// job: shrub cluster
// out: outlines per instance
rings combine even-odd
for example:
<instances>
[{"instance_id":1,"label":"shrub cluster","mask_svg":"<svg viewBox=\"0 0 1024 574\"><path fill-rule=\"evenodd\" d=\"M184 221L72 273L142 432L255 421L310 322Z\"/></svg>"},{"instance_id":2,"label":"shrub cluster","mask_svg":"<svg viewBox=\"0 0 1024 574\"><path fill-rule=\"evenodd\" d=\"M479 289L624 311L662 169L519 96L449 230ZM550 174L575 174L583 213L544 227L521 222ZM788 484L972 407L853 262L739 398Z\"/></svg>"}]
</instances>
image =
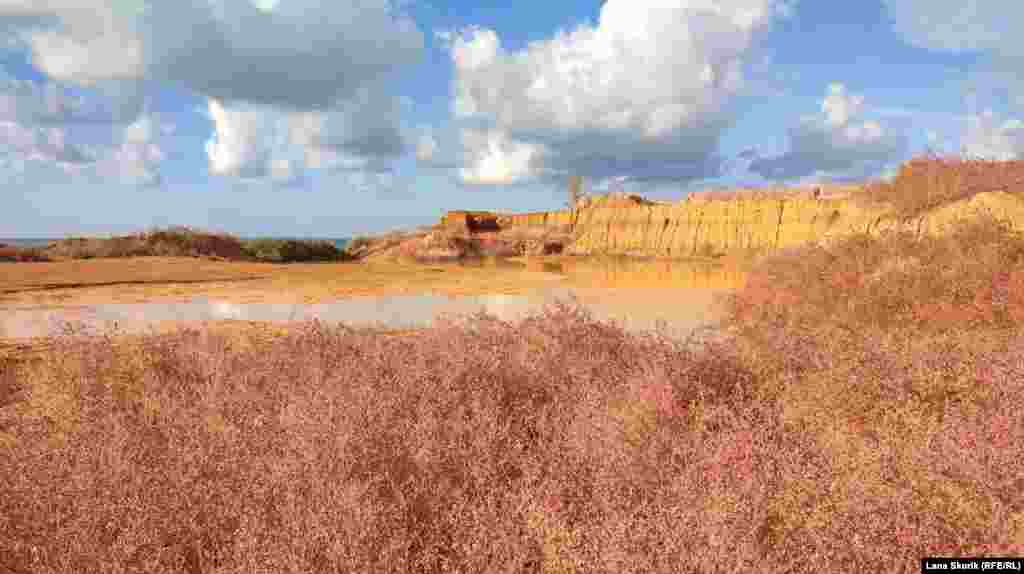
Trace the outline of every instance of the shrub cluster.
<instances>
[{"instance_id":1,"label":"shrub cluster","mask_svg":"<svg viewBox=\"0 0 1024 574\"><path fill-rule=\"evenodd\" d=\"M654 334L636 335L593 319L576 306L561 305L512 325L481 314L397 337L311 323L274 341L246 340L194 329L129 341L71 336L55 340L38 362L21 365L15 378L21 399L0 409L0 518L0 558L13 571L280 572L652 572L916 570L921 555L1020 552L1024 427L1017 415L1024 406L1024 339L984 348L972 342L970 360L949 353L966 341L847 340L833 347L808 337L774 340L792 358L775 373L734 340L691 346Z\"/></svg>"},{"instance_id":2,"label":"shrub cluster","mask_svg":"<svg viewBox=\"0 0 1024 574\"><path fill-rule=\"evenodd\" d=\"M0 262L44 262L50 260L42 248L35 247L23 248L0 243Z\"/></svg>"},{"instance_id":3,"label":"shrub cluster","mask_svg":"<svg viewBox=\"0 0 1024 574\"><path fill-rule=\"evenodd\" d=\"M341 261L351 259L346 253L330 242L287 239L242 240L229 234L208 232L184 227L173 227L133 235L105 238L71 238L59 240L45 249L44 254L52 257L78 259L147 256L194 257L209 257L237 261L292 262L311 261Z\"/></svg>"},{"instance_id":4,"label":"shrub cluster","mask_svg":"<svg viewBox=\"0 0 1024 574\"><path fill-rule=\"evenodd\" d=\"M878 237L863 234L851 236L827 247L817 246L778 252L768 257L749 277L746 289L735 296L731 319L733 326L746 326L750 335L766 326L808 330L832 325L854 330L906 328L921 332L987 328L1004 329L1024 324L1024 236L1004 222L981 216L959 224L947 235L918 237L912 233L893 233Z\"/></svg>"},{"instance_id":5,"label":"shrub cluster","mask_svg":"<svg viewBox=\"0 0 1024 574\"><path fill-rule=\"evenodd\" d=\"M330 241L320 240L269 239L247 240L243 244L244 253L257 260L277 263L349 260L353 258L344 250L340 249Z\"/></svg>"},{"instance_id":6,"label":"shrub cluster","mask_svg":"<svg viewBox=\"0 0 1024 574\"><path fill-rule=\"evenodd\" d=\"M865 194L868 198L893 204L900 215L911 217L944 204L966 199L983 192L1000 191L1011 193L1024 193L1024 160L1005 161L956 157L922 156L904 163L891 181L874 183L867 188Z\"/></svg>"}]
</instances>

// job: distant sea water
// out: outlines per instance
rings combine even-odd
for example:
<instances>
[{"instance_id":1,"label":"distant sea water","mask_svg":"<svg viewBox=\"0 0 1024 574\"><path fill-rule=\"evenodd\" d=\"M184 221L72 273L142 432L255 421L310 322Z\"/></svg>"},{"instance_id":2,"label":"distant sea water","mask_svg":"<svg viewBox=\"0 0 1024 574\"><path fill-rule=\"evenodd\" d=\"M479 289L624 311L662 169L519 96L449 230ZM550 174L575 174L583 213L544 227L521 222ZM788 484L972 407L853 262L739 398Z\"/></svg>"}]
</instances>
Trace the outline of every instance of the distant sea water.
<instances>
[{"instance_id":1,"label":"distant sea water","mask_svg":"<svg viewBox=\"0 0 1024 574\"><path fill-rule=\"evenodd\" d=\"M59 239L53 238L0 238L0 244L4 244L19 247L45 247L50 243Z\"/></svg>"},{"instance_id":2,"label":"distant sea water","mask_svg":"<svg viewBox=\"0 0 1024 574\"><path fill-rule=\"evenodd\" d=\"M19 247L44 247L53 242L62 238L0 238L0 244L4 244ZM351 238L302 238L280 237L247 237L243 240L260 239L295 239L306 240L327 241L333 243L338 249L343 249Z\"/></svg>"}]
</instances>

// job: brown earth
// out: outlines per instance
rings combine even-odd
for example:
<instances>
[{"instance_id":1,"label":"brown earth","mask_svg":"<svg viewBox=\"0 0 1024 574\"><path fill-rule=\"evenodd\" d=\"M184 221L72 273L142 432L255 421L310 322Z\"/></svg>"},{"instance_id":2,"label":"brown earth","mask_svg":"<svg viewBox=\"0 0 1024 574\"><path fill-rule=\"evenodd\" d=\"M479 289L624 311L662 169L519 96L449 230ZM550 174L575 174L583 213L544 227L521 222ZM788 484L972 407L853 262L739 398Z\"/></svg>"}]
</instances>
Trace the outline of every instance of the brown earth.
<instances>
[{"instance_id":1,"label":"brown earth","mask_svg":"<svg viewBox=\"0 0 1024 574\"><path fill-rule=\"evenodd\" d=\"M144 257L140 258L75 260L55 262L5 264L0 275L0 305L66 306L105 303L135 303L159 300L187 300L201 295L236 303L274 302L287 303L312 303L363 295L415 293L474 294L494 293L515 294L550 285L554 276L544 271L539 262L512 267L494 266L480 267L445 264L428 265L388 260L342 263L276 264L220 262L191 258Z\"/></svg>"}]
</instances>

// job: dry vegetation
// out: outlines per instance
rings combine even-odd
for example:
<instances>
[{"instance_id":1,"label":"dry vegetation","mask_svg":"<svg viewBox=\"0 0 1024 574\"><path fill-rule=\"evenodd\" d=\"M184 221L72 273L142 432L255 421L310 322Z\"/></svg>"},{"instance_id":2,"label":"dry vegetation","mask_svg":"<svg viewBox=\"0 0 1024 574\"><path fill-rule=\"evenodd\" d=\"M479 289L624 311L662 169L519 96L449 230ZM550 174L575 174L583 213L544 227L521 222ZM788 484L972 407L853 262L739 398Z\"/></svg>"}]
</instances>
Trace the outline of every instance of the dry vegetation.
<instances>
[{"instance_id":1,"label":"dry vegetation","mask_svg":"<svg viewBox=\"0 0 1024 574\"><path fill-rule=\"evenodd\" d=\"M13 246L0 243L0 263L5 262L41 262L50 261L50 258L45 254L41 248L35 247L29 247L29 248Z\"/></svg>"},{"instance_id":2,"label":"dry vegetation","mask_svg":"<svg viewBox=\"0 0 1024 574\"><path fill-rule=\"evenodd\" d=\"M549 255L561 253L572 240L571 226L511 226L501 230L473 232L467 230L435 225L421 227L411 231L394 231L379 235L353 238L346 246L346 252L358 260L396 259L424 263L433 263L492 257L517 257L527 255Z\"/></svg>"},{"instance_id":3,"label":"dry vegetation","mask_svg":"<svg viewBox=\"0 0 1024 574\"><path fill-rule=\"evenodd\" d=\"M872 199L893 204L897 209L897 213L903 216L912 217L942 205L970 198L980 193L995 191L1002 191L1010 193L1024 193L1024 160L1003 161L953 157L926 156L904 163L892 181L876 183L867 187L866 196Z\"/></svg>"},{"instance_id":4,"label":"dry vegetation","mask_svg":"<svg viewBox=\"0 0 1024 574\"><path fill-rule=\"evenodd\" d=\"M200 257L220 260L281 263L319 261L343 261L352 259L347 253L328 241L284 239L268 239L244 240L229 234L210 232L183 227L171 227L130 235L105 238L70 238L58 240L45 247L19 248L0 244L0 262L29 262L77 259L142 257Z\"/></svg>"},{"instance_id":5,"label":"dry vegetation","mask_svg":"<svg viewBox=\"0 0 1024 574\"><path fill-rule=\"evenodd\" d=\"M311 323L275 338L258 340L197 329L122 341L70 335L53 339L40 360L0 365L0 565L10 572L740 572L917 572L923 555L1024 555L1024 280L1024 238L992 221L967 222L949 238L861 237L766 258L731 301L723 338L690 346L656 335L632 335L566 304L514 325L481 316L397 337Z\"/></svg>"}]
</instances>

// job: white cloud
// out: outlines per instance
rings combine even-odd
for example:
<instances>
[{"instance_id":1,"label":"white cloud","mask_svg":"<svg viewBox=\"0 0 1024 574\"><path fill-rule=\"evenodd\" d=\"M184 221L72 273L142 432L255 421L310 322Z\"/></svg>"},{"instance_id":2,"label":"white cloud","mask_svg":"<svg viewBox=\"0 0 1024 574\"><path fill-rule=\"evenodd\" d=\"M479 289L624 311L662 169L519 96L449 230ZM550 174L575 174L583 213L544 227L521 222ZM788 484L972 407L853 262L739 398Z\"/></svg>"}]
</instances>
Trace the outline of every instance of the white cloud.
<instances>
[{"instance_id":1,"label":"white cloud","mask_svg":"<svg viewBox=\"0 0 1024 574\"><path fill-rule=\"evenodd\" d=\"M5 159L3 163L10 169L25 170L29 165L54 168L59 171L70 172L94 160L88 148L70 138L64 124L79 119L79 110L84 107L82 100L70 97L67 92L52 84L40 85L31 82L0 78L0 153Z\"/></svg>"},{"instance_id":2,"label":"white cloud","mask_svg":"<svg viewBox=\"0 0 1024 574\"><path fill-rule=\"evenodd\" d=\"M1019 71L1024 65L1024 43L1019 32L1020 22L1024 21L1024 3L1017 0L883 0L894 29L910 44L932 50L955 52L977 52L984 56L971 70L974 81L993 87L1009 89L1011 97L1018 106L1024 107L1024 82Z\"/></svg>"},{"instance_id":3,"label":"white cloud","mask_svg":"<svg viewBox=\"0 0 1024 574\"><path fill-rule=\"evenodd\" d=\"M20 158L20 165L24 166L26 162L42 164L67 172L92 162L93 158L87 148L68 142L65 130L55 127L26 126L12 122L0 121L0 154Z\"/></svg>"},{"instance_id":4,"label":"white cloud","mask_svg":"<svg viewBox=\"0 0 1024 574\"><path fill-rule=\"evenodd\" d=\"M268 177L277 181L290 180L301 175L305 169L388 171L394 158L403 152L405 145L399 122L399 106L397 98L363 89L356 99L323 111L286 111L271 106L240 103L225 103L210 99L208 113L215 130L205 145L211 173L248 178Z\"/></svg>"},{"instance_id":5,"label":"white cloud","mask_svg":"<svg viewBox=\"0 0 1024 574\"><path fill-rule=\"evenodd\" d=\"M410 19L398 14L389 0L362 0L351 2L321 2L317 0L254 3L247 0L180 0L175 2L135 0L0 0L0 26L15 30L31 48L38 67L54 78L85 84L102 79L147 78L174 82L221 101L238 100L300 108L325 107L355 94L362 85L418 59L423 47L422 34Z\"/></svg>"},{"instance_id":6,"label":"white cloud","mask_svg":"<svg viewBox=\"0 0 1024 574\"><path fill-rule=\"evenodd\" d=\"M209 159L210 171L215 174L248 177L261 177L267 173L271 156L272 141L264 137L276 129L277 119L272 111L255 108L251 106L238 106L232 109L215 100L209 100L209 116L214 125L214 131L211 137L206 143L206 152Z\"/></svg>"},{"instance_id":7,"label":"white cloud","mask_svg":"<svg viewBox=\"0 0 1024 574\"><path fill-rule=\"evenodd\" d=\"M40 92L23 97L0 99L0 117L18 115L18 125L70 122L78 115L131 124L143 110L142 84L155 81L180 86L206 98L215 130L206 146L212 173L249 177L290 178L307 167L381 170L407 149L399 124L399 100L388 92L388 81L420 57L424 45L421 31L388 0L321 2L317 0L182 0L178 1L124 0L0 0L0 34L15 38L30 51L35 67L58 82L90 86L95 97L82 104L65 95L61 101L72 108L56 110ZM120 155L137 159L135 166L150 165L159 153L134 142L119 150Z\"/></svg>"},{"instance_id":8,"label":"white cloud","mask_svg":"<svg viewBox=\"0 0 1024 574\"><path fill-rule=\"evenodd\" d=\"M160 122L151 115L147 114L139 117L136 122L123 128L120 145L111 154L108 161L112 163L123 182L139 185L155 185L160 183L159 165L166 157L156 138L163 134L164 129L158 129Z\"/></svg>"},{"instance_id":9,"label":"white cloud","mask_svg":"<svg viewBox=\"0 0 1024 574\"><path fill-rule=\"evenodd\" d=\"M437 142L432 133L428 130L421 132L417 141L415 154L417 159L422 162L426 162L432 160L437 150L438 146Z\"/></svg>"},{"instance_id":10,"label":"white cloud","mask_svg":"<svg viewBox=\"0 0 1024 574\"><path fill-rule=\"evenodd\" d=\"M1018 35L1019 22L1024 21L1024 4L1016 0L883 0L896 31L900 32L909 43L929 49L948 51L994 51L1024 55L1024 45Z\"/></svg>"},{"instance_id":11,"label":"white cloud","mask_svg":"<svg viewBox=\"0 0 1024 574\"><path fill-rule=\"evenodd\" d=\"M460 120L478 122L466 138L464 177L499 182L511 177L558 176L571 172L598 178L626 174L641 178L690 179L714 175L718 165L715 155L721 131L732 121L727 104L743 85L743 68L751 54L754 38L770 24L778 5L771 0L610 0L603 5L597 26L582 25L516 52L506 51L494 30L475 28L440 36L447 39L455 69L454 115ZM484 137L477 132L487 128L497 131Z\"/></svg>"},{"instance_id":12,"label":"white cloud","mask_svg":"<svg viewBox=\"0 0 1024 574\"><path fill-rule=\"evenodd\" d=\"M1024 158L1024 122L1018 119L1001 119L991 111L987 111L969 118L967 129L962 139L963 150L968 156L1004 160L1019 159Z\"/></svg>"},{"instance_id":13,"label":"white cloud","mask_svg":"<svg viewBox=\"0 0 1024 574\"><path fill-rule=\"evenodd\" d=\"M140 23L135 12L122 9L123 0L104 0L89 2L78 0L1 0L0 5L0 30L9 29L32 49L36 65L53 78L87 84L102 80L135 78L142 74L144 67L144 56L141 38L137 27Z\"/></svg>"},{"instance_id":14,"label":"white cloud","mask_svg":"<svg viewBox=\"0 0 1024 574\"><path fill-rule=\"evenodd\" d=\"M755 157L747 169L769 180L794 180L811 176L820 179L842 179L867 177L881 172L890 163L901 159L907 148L905 135L870 119L861 119L864 109L864 96L849 94L843 84L832 83L822 101L820 114L801 118L800 122L789 130L789 150L777 156Z\"/></svg>"},{"instance_id":15,"label":"white cloud","mask_svg":"<svg viewBox=\"0 0 1024 574\"><path fill-rule=\"evenodd\" d=\"M123 182L148 185L159 182L159 165L165 156L157 142L158 136L154 118L132 112L125 113L118 108L125 100L111 100L93 89L76 92L57 82L32 82L0 77L0 155L7 156L3 163L8 171L31 172L37 175L72 174L85 177L96 176L114 177ZM126 124L121 121L125 115L138 118L134 123ZM133 93L128 99L137 101Z\"/></svg>"},{"instance_id":16,"label":"white cloud","mask_svg":"<svg viewBox=\"0 0 1024 574\"><path fill-rule=\"evenodd\" d=\"M540 158L543 149L539 146L512 140L501 130L486 130L464 129L462 133L462 142L466 155L465 166L459 170L462 181L472 184L505 184L518 182L530 176L533 172L532 164Z\"/></svg>"},{"instance_id":17,"label":"white cloud","mask_svg":"<svg viewBox=\"0 0 1024 574\"><path fill-rule=\"evenodd\" d=\"M864 99L862 95L848 95L844 85L837 83L832 83L828 89L828 93L822 102L822 110L825 116L825 123L832 127L840 127L848 124L851 118L860 114L863 109Z\"/></svg>"}]
</instances>

